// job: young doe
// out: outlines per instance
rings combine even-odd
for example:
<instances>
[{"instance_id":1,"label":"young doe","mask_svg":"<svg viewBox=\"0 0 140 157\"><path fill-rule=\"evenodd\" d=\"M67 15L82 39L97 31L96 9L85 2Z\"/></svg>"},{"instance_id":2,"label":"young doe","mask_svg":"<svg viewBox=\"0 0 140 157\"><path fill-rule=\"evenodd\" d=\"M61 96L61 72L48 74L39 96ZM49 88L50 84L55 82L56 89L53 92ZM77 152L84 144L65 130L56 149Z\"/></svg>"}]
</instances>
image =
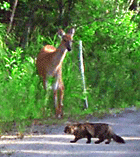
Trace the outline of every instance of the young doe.
<instances>
[{"instance_id":1,"label":"young doe","mask_svg":"<svg viewBox=\"0 0 140 157\"><path fill-rule=\"evenodd\" d=\"M62 118L63 117L62 106L63 108L63 103L64 87L62 79L62 64L67 52L67 51L71 51L72 47L72 41L75 30L76 29L72 28L68 31L67 35L61 28L58 32L58 35L61 36L62 39L60 44L58 48L56 48L50 45L47 45L43 47L38 55L37 59L36 64L38 71L39 75L43 78L43 84L45 91L47 87L47 83L48 79L50 76L55 78L55 82L53 86L54 97L54 101L56 113L56 117L58 118ZM59 99L57 95L59 91Z\"/></svg>"}]
</instances>

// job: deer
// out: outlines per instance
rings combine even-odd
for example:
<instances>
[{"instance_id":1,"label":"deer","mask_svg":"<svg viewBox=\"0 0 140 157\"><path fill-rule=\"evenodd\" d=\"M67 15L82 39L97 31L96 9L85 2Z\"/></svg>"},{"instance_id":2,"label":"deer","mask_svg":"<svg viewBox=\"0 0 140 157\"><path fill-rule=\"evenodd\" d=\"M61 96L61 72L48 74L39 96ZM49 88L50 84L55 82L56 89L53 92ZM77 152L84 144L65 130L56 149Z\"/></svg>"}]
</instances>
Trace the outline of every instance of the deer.
<instances>
[{"instance_id":1,"label":"deer","mask_svg":"<svg viewBox=\"0 0 140 157\"><path fill-rule=\"evenodd\" d=\"M55 114L56 118L63 118L63 110L62 112L63 104L64 90L64 86L62 78L62 64L67 52L72 50L72 46L73 38L75 31L75 29L74 28L70 28L72 29L68 30L67 34L61 29L57 32L60 37L61 37L61 42L57 49L54 46L50 45L45 45L41 50L37 57L36 64L38 72L38 73L43 79L43 86L45 90L47 89L48 81L50 77L54 78L54 83L52 87L53 91L54 102L55 110ZM58 96L58 91L59 93L59 99Z\"/></svg>"}]
</instances>

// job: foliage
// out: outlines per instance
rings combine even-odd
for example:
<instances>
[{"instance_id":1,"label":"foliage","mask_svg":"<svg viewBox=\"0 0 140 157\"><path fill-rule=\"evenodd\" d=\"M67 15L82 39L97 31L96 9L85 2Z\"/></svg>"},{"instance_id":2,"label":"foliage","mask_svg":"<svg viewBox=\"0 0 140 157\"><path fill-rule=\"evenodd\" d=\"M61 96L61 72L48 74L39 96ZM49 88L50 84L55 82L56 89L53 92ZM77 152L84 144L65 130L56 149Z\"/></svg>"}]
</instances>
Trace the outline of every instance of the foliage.
<instances>
[{"instance_id":1,"label":"foliage","mask_svg":"<svg viewBox=\"0 0 140 157\"><path fill-rule=\"evenodd\" d=\"M85 45L84 47L85 49L86 75L89 88L90 104L94 104L92 107L94 111L95 108L99 109L103 108L126 107L135 103L139 98L139 79L134 81L134 78L139 77L139 72L138 68L140 65L139 54L138 48L140 44L139 36L140 32L135 30L139 29L138 28L138 24L133 21L132 20L134 16L138 16L135 13L130 11L126 12L124 10L118 11L113 15L112 11L115 9L112 7L101 18L97 16L97 20L86 25L80 26L77 31ZM105 12L106 6L101 10Z\"/></svg>"},{"instance_id":2,"label":"foliage","mask_svg":"<svg viewBox=\"0 0 140 157\"><path fill-rule=\"evenodd\" d=\"M72 53L68 53L63 64L63 79L65 87L64 104L64 113L65 117L71 117L75 115L79 115L92 114L96 112L100 113L103 111L108 112L106 111L112 108L123 108L134 105L139 107L140 87L140 74L139 70L140 64L140 55L139 51L140 43L140 23L139 25L140 16L138 11L129 11L130 4L128 1L102 0L81 1L75 0L66 1L62 0L53 1L47 0L33 1L21 0L18 5L14 20L12 32L7 35L6 30L8 22L5 15L8 15L11 10L12 2L8 3L4 1L0 4L1 9L6 9L1 11L2 24L1 22L0 24L0 96L1 105L0 103L0 121L3 122L15 121L17 122L28 119L39 119L51 117L54 117L54 109L52 96L52 92L49 90L45 93L42 86L42 82L36 72L35 61L37 55L43 45L48 44L54 45L56 48L60 42L56 34L58 27L70 26L65 28L67 30L72 25L76 25L76 32L74 38L73 49ZM83 110L85 93L83 93L81 76L79 69L78 48L79 40L83 40L84 61L87 90L86 94L89 102L89 106L88 110ZM62 2L60 7L58 2Z\"/></svg>"},{"instance_id":3,"label":"foliage","mask_svg":"<svg viewBox=\"0 0 140 157\"><path fill-rule=\"evenodd\" d=\"M5 1L4 0L2 4L0 1L0 9L2 10L6 9L4 10L8 11L10 7L10 4L7 2Z\"/></svg>"}]
</instances>

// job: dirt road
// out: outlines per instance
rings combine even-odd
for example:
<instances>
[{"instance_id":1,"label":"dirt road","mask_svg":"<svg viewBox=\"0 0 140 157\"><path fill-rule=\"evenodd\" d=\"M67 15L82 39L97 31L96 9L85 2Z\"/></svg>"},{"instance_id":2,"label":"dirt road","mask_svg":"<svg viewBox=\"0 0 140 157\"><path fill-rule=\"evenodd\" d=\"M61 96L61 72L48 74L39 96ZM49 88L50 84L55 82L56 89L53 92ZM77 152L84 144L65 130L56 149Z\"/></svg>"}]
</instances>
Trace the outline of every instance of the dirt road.
<instances>
[{"instance_id":1,"label":"dirt road","mask_svg":"<svg viewBox=\"0 0 140 157\"><path fill-rule=\"evenodd\" d=\"M111 124L116 134L120 135L121 136L125 139L126 143L127 144L119 144L113 141L108 145L107 146L104 142L100 144L93 144L96 139L92 139L92 140L91 144L86 144L86 139L79 140L77 143L69 143L69 141L73 139L74 136L70 135L66 135L63 133L64 127L65 126L53 126L46 128L46 134L44 135L29 136L25 136L25 138L21 140L20 139L16 140L0 140L0 157L66 157L101 157L105 156L110 157L140 157L140 111L129 111L122 114L117 115L116 117L112 116L107 117L102 119L92 119L88 121L93 122L105 122Z\"/></svg>"}]
</instances>

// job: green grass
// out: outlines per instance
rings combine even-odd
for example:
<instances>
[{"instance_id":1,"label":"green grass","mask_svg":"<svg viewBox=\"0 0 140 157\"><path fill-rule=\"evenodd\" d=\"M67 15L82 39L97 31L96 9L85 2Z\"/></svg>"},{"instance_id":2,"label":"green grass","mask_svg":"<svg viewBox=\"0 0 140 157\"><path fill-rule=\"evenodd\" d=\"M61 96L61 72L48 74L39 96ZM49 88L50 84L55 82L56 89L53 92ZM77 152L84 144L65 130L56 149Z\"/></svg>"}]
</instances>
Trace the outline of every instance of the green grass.
<instances>
[{"instance_id":1,"label":"green grass","mask_svg":"<svg viewBox=\"0 0 140 157\"><path fill-rule=\"evenodd\" d=\"M3 126L3 124L7 124L4 130L10 130L13 123L17 123L17 130L25 130L21 128L27 125L26 122L31 123L29 122L35 119L46 121L50 124L60 122L54 118L55 113L53 101L53 92L49 91L45 93L41 82L39 77L35 71L36 71L35 63L29 58L21 63L19 63L20 68L16 69L14 74L9 77L9 73L7 71L3 72L2 71L0 76L1 80L0 85L1 85L0 92L0 100L1 104L0 117L0 122ZM116 88L113 86L108 86L103 82L107 79L99 79L98 86L94 86L91 84L92 80L88 80L86 76L87 92L89 107L87 110L83 110L84 104L84 95L83 93L81 75L79 69L78 50L74 49L73 53L68 53L64 61L63 66L63 79L65 87L64 102L64 120L60 120L62 123L68 119L77 120L77 122L80 118L84 118L88 115L99 116L109 113L110 108L116 108L116 110L128 107L132 105L139 107L140 105L139 101L132 101L127 92L125 96L125 90L129 91L132 87L128 84L128 86L122 86L124 90L119 92L124 93L124 95L119 95L114 99ZM116 86L121 87L121 80L117 79L118 82L114 82ZM14 69L18 67L15 65L11 65ZM127 98L133 103L131 105L127 100ZM131 94L135 94L134 93L133 89ZM102 91L106 88L105 92ZM10 72L13 74L13 71ZM95 81L93 78L93 82Z\"/></svg>"},{"instance_id":2,"label":"green grass","mask_svg":"<svg viewBox=\"0 0 140 157\"><path fill-rule=\"evenodd\" d=\"M53 93L50 89L45 93L42 84L42 82L37 73L35 62L35 58L43 44L44 41L56 46L60 42L56 42L56 34L53 40L40 37L37 33L37 42L32 42L24 51L18 46L14 51L6 47L4 40L4 31L0 29L0 103L0 123L3 130L10 130L14 123L17 125L17 129L22 130L26 125L30 125L34 119L40 120L50 124L57 123L62 123L68 119L77 120L84 118L88 115L99 116L109 113L111 109L115 109L117 113L125 108L133 106L140 107L140 69L139 71L140 63L140 57L139 48L140 44L139 35L139 30L133 21L131 26L124 22L121 26L116 29L116 24L113 19L109 19L112 24L105 27L107 25L106 21L92 23L97 27L88 27L82 26L78 28L75 37L76 42L73 45L73 49L72 53L67 53L63 63L63 79L65 88L64 95L64 120L59 120L55 119L55 110L53 100ZM81 74L79 70L78 43L79 39L83 41L83 47L85 71L85 77L87 89L86 95L88 99L89 108L84 111L84 101L85 95L83 92L83 88ZM128 16L127 22L131 23L131 17ZM93 33L97 31L98 36ZM118 21L120 20L118 15Z\"/></svg>"}]
</instances>

